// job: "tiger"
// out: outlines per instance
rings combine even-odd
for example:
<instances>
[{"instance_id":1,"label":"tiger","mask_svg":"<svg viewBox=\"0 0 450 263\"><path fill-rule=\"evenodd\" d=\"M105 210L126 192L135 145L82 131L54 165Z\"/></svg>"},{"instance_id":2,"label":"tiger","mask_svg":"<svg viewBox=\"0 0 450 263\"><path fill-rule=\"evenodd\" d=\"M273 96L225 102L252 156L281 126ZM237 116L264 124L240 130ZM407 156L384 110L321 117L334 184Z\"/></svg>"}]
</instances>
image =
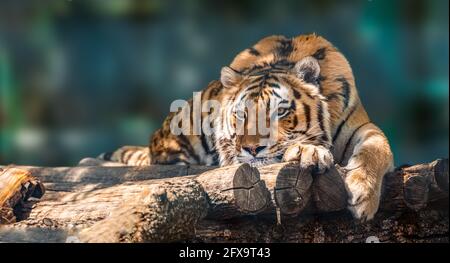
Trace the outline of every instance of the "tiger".
<instances>
[{"instance_id":1,"label":"tiger","mask_svg":"<svg viewBox=\"0 0 450 263\"><path fill-rule=\"evenodd\" d=\"M348 195L348 208L356 219L365 220L373 219L379 207L382 181L385 174L393 169L393 155L387 137L370 119L359 97L352 70L348 61L336 47L323 37L316 34L307 34L290 38L280 35L271 36L264 38L251 47L240 52L229 65L221 68L220 79L210 82L201 93L200 102L218 101L222 107L213 113L201 111L201 118L210 118L214 132L206 134L202 131L198 134L174 134L171 130L171 126L181 111L171 112L158 130L151 135L148 147L124 146L111 153L102 155L102 159L119 162L129 165L178 164L220 165L224 166L242 163L250 163L256 165L265 165L273 163L294 161L302 167L315 166L315 173L322 173L334 165L340 165L345 172L344 182ZM254 121L250 121L247 108L241 106L247 102L253 102L256 108L265 105L276 105L277 110L273 112L267 111L268 115L273 115L277 121L276 136L274 143L261 143L265 137L256 132L250 134L247 130L259 130ZM244 132L237 132L238 124L244 127ZM192 107L193 98L187 104ZM190 123L196 122L191 116Z\"/></svg>"}]
</instances>

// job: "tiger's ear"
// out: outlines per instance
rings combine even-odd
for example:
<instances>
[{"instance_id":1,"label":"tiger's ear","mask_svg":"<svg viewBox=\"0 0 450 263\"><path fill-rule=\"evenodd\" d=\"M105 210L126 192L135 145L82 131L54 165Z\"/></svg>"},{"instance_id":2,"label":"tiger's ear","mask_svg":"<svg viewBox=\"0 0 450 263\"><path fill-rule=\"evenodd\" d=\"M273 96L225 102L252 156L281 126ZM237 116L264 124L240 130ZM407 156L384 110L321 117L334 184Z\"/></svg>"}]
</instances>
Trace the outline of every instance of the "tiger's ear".
<instances>
[{"instance_id":1,"label":"tiger's ear","mask_svg":"<svg viewBox=\"0 0 450 263\"><path fill-rule=\"evenodd\" d=\"M222 68L221 73L221 82L224 86L228 88L232 87L238 83L242 78L242 75L238 72L229 67L226 66Z\"/></svg>"},{"instance_id":2,"label":"tiger's ear","mask_svg":"<svg viewBox=\"0 0 450 263\"><path fill-rule=\"evenodd\" d=\"M294 69L294 71L298 78L301 79L307 83L313 84L316 85L318 84L318 80L320 73L320 66L318 62L315 58L309 56L304 58L295 64Z\"/></svg>"}]
</instances>

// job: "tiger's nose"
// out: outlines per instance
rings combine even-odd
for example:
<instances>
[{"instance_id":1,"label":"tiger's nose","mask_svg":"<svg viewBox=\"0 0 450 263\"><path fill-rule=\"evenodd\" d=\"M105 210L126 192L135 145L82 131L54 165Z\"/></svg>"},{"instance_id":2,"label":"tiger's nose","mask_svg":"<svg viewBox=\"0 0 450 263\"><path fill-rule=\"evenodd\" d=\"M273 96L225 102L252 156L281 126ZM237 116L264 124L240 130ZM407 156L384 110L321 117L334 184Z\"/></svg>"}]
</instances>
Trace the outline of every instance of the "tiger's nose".
<instances>
[{"instance_id":1,"label":"tiger's nose","mask_svg":"<svg viewBox=\"0 0 450 263\"><path fill-rule=\"evenodd\" d=\"M266 148L266 146L250 145L248 146L242 146L242 149L246 151L252 155L255 156L260 152Z\"/></svg>"}]
</instances>

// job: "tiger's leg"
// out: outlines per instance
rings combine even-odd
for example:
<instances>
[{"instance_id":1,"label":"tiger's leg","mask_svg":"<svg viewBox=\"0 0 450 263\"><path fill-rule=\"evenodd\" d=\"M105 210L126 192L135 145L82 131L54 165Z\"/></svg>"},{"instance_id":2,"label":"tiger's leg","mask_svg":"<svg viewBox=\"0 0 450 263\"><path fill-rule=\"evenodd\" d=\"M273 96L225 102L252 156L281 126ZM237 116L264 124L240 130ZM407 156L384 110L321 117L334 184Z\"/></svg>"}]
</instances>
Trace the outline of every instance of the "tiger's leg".
<instances>
[{"instance_id":1,"label":"tiger's leg","mask_svg":"<svg viewBox=\"0 0 450 263\"><path fill-rule=\"evenodd\" d=\"M149 147L139 146L123 146L113 152L101 154L98 158L103 160L117 162L125 164L131 166L145 166L150 164Z\"/></svg>"},{"instance_id":2,"label":"tiger's leg","mask_svg":"<svg viewBox=\"0 0 450 263\"><path fill-rule=\"evenodd\" d=\"M122 163L131 166L146 166L152 164L176 164L180 165L187 164L199 164L199 159L190 143L184 135L176 136L164 134L161 129L153 135L149 147L133 146L123 146L113 152L103 154L99 156L100 159L110 161Z\"/></svg>"},{"instance_id":3,"label":"tiger's leg","mask_svg":"<svg viewBox=\"0 0 450 263\"><path fill-rule=\"evenodd\" d=\"M379 204L383 175L393 168L393 156L387 139L381 130L372 123L368 122L357 129L349 139L347 143L348 144L347 151L343 153L345 160L347 160L345 167L346 174L345 179L345 185L349 195L348 208L356 218L364 220L369 220L373 218L378 209Z\"/></svg>"},{"instance_id":4,"label":"tiger's leg","mask_svg":"<svg viewBox=\"0 0 450 263\"><path fill-rule=\"evenodd\" d=\"M170 130L169 125L163 125L163 127L155 132L150 139L150 163L153 164L181 165L186 164L204 164L200 149L199 148L199 136L193 135L182 135L184 134L174 135Z\"/></svg>"}]
</instances>

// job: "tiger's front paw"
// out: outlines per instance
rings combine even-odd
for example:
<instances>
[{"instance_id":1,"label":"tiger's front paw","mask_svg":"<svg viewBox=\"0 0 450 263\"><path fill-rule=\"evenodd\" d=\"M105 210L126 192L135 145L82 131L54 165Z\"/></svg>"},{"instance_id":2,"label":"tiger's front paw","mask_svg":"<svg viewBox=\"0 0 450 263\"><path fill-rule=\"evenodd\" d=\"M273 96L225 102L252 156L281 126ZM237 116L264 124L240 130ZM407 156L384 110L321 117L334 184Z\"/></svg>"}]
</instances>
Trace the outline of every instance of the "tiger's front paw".
<instances>
[{"instance_id":1,"label":"tiger's front paw","mask_svg":"<svg viewBox=\"0 0 450 263\"><path fill-rule=\"evenodd\" d=\"M294 145L287 149L283 156L283 161L299 161L301 168L306 168L310 166L315 166L318 173L323 173L334 164L333 156L330 150L323 146L309 145Z\"/></svg>"},{"instance_id":2,"label":"tiger's front paw","mask_svg":"<svg viewBox=\"0 0 450 263\"><path fill-rule=\"evenodd\" d=\"M364 221L372 219L378 210L380 198L381 184L378 183L376 177L370 176L361 168L357 168L347 172L345 179L345 185L347 190L348 196L348 208L352 213L355 218Z\"/></svg>"}]
</instances>

